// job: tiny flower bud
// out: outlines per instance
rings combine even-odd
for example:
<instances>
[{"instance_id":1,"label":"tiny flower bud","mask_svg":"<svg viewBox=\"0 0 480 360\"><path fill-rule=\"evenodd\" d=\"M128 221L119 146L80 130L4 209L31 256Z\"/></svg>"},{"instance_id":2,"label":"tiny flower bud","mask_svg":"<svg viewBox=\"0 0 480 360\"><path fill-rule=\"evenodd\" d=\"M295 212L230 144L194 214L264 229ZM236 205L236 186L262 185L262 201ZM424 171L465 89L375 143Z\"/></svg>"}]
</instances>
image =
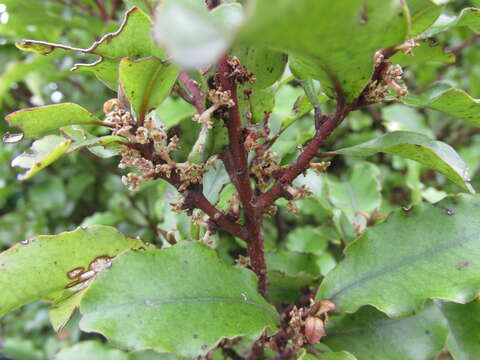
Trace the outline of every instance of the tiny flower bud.
<instances>
[{"instance_id":1,"label":"tiny flower bud","mask_svg":"<svg viewBox=\"0 0 480 360\"><path fill-rule=\"evenodd\" d=\"M325 336L326 335L323 321L320 318L312 316L310 316L306 319L305 324L305 337L307 340L309 344L315 344L319 342L321 338Z\"/></svg>"}]
</instances>

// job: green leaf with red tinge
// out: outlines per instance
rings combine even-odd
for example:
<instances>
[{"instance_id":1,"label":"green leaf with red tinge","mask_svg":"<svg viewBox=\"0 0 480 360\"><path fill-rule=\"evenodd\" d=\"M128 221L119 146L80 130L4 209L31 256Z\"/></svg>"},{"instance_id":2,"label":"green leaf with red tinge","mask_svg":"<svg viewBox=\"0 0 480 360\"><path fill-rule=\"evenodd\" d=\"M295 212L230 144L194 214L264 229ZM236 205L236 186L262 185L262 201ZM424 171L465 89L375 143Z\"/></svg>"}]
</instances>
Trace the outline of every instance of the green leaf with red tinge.
<instances>
[{"instance_id":1,"label":"green leaf with red tinge","mask_svg":"<svg viewBox=\"0 0 480 360\"><path fill-rule=\"evenodd\" d=\"M475 192L470 184L470 180L468 176L468 169L465 163L451 146L445 143L433 140L424 135L408 131L396 131L386 134L378 138L365 143L334 151L336 154L354 156L363 156L367 157L380 152L388 153L416 161L443 174L448 178L465 189L473 193Z\"/></svg>"},{"instance_id":2,"label":"green leaf with red tinge","mask_svg":"<svg viewBox=\"0 0 480 360\"><path fill-rule=\"evenodd\" d=\"M132 60L126 57L120 61L119 70L119 80L126 96L132 105L138 118L143 119L148 112L154 109L162 103L168 96L174 85L180 70L175 66L167 62L164 62L157 58L151 57L146 59Z\"/></svg>"},{"instance_id":3,"label":"green leaf with red tinge","mask_svg":"<svg viewBox=\"0 0 480 360\"><path fill-rule=\"evenodd\" d=\"M59 49L66 51L80 52L99 56L101 58L92 64L76 64L71 71L88 71L92 72L103 82L113 90L117 90L118 72L118 66L121 59L125 57L136 59L152 56L163 58L165 54L164 50L153 41L151 33L152 23L148 16L143 12L137 8L132 8L126 14L122 24L116 32L107 34L88 48L76 48L65 45L33 40L27 40L16 45L23 50L37 52L45 55Z\"/></svg>"},{"instance_id":4,"label":"green leaf with red tinge","mask_svg":"<svg viewBox=\"0 0 480 360\"><path fill-rule=\"evenodd\" d=\"M344 259L327 275L318 292L317 299L330 299L335 303L338 311L352 313L364 305L371 305L393 317L407 316L420 311L425 301L431 298L440 298L462 303L469 301L476 297L480 290L480 236L478 230L480 226L480 196L463 194L461 195L448 197L436 204L423 203L410 209L396 211L382 223L366 230L360 238L347 247Z\"/></svg>"}]
</instances>

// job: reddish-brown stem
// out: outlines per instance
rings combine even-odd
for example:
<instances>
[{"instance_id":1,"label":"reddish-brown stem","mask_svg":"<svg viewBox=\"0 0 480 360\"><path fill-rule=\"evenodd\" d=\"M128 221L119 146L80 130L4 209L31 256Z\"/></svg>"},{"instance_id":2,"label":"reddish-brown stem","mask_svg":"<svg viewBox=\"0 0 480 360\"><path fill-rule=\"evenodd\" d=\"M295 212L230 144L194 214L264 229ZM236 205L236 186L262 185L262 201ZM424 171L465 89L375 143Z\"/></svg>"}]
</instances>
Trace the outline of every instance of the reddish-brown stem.
<instances>
[{"instance_id":1,"label":"reddish-brown stem","mask_svg":"<svg viewBox=\"0 0 480 360\"><path fill-rule=\"evenodd\" d=\"M205 0L205 2L207 6L210 10L216 7L220 4L220 1L218 0Z\"/></svg>"},{"instance_id":2,"label":"reddish-brown stem","mask_svg":"<svg viewBox=\"0 0 480 360\"><path fill-rule=\"evenodd\" d=\"M279 198L285 194L285 186L289 185L297 177L308 168L310 163L318 154L318 152L323 143L352 109L352 106L343 104L343 97L339 96L337 100L337 106L336 110L332 115L328 116L318 129L313 139L308 142L303 151L293 163L281 172L282 174L272 188L257 199L255 206L256 212L264 212Z\"/></svg>"},{"instance_id":3,"label":"reddish-brown stem","mask_svg":"<svg viewBox=\"0 0 480 360\"><path fill-rule=\"evenodd\" d=\"M459 57L464 49L469 46L480 40L480 34L474 34L472 36L456 46L447 48L446 51L451 53L455 55L455 57Z\"/></svg>"},{"instance_id":4,"label":"reddish-brown stem","mask_svg":"<svg viewBox=\"0 0 480 360\"><path fill-rule=\"evenodd\" d=\"M248 235L246 230L241 226L237 223L229 219L224 213L220 211L208 201L208 199L204 196L202 192L198 191L191 189L193 190L186 190L184 193L185 198L184 202L186 206L190 206L193 208L197 208L201 210L207 214L211 219L223 229L232 235L237 237L246 241Z\"/></svg>"},{"instance_id":5,"label":"reddish-brown stem","mask_svg":"<svg viewBox=\"0 0 480 360\"><path fill-rule=\"evenodd\" d=\"M219 62L217 76L216 80L219 87L223 91L229 91L235 106L228 108L228 117L226 120L229 138L229 148L221 156L231 180L238 192L240 200L243 206L245 221L245 228L248 234L247 247L252 267L259 279L259 289L262 294L266 296L267 290L266 266L264 252L264 238L262 226L262 219L254 208L255 198L250 182L247 154L244 144L244 135L238 103L236 82L229 76L231 71L228 61L228 57L224 56Z\"/></svg>"},{"instance_id":6,"label":"reddish-brown stem","mask_svg":"<svg viewBox=\"0 0 480 360\"><path fill-rule=\"evenodd\" d=\"M179 73L179 79L183 84L190 94L191 96L191 100L184 97L185 100L195 106L198 113L203 113L205 100L198 85L184 72Z\"/></svg>"}]
</instances>

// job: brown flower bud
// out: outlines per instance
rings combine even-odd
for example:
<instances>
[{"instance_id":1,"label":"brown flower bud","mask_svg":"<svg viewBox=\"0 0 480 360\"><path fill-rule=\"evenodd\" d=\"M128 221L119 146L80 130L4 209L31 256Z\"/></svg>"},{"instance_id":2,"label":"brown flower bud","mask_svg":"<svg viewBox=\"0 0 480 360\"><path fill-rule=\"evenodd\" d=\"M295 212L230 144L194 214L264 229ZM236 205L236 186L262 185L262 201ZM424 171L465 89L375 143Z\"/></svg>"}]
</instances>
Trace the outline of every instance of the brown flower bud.
<instances>
[{"instance_id":1,"label":"brown flower bud","mask_svg":"<svg viewBox=\"0 0 480 360\"><path fill-rule=\"evenodd\" d=\"M309 344L315 344L319 342L321 338L326 335L323 321L320 318L312 316L308 316L305 322L305 337Z\"/></svg>"}]
</instances>

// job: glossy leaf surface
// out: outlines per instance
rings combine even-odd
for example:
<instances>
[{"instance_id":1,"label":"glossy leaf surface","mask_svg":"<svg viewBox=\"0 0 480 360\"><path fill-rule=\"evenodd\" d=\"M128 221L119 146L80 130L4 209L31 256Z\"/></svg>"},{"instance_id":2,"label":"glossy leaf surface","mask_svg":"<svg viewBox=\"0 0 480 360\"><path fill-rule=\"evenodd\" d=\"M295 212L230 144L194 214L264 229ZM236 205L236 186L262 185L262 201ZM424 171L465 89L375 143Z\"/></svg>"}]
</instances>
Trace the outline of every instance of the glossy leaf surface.
<instances>
[{"instance_id":1,"label":"glossy leaf surface","mask_svg":"<svg viewBox=\"0 0 480 360\"><path fill-rule=\"evenodd\" d=\"M480 289L479 268L480 238L478 232L480 224L480 197L464 194L447 198L434 205L424 203L407 210L396 211L382 223L368 230L345 250L345 259L327 275L318 292L317 299L327 298L332 300L341 312L353 312L363 305L372 305L391 316L407 316L419 311L427 298L440 298L463 303L469 301L475 297Z\"/></svg>"},{"instance_id":2,"label":"glossy leaf surface","mask_svg":"<svg viewBox=\"0 0 480 360\"><path fill-rule=\"evenodd\" d=\"M334 150L336 154L355 156L365 156L367 157L379 152L389 153L416 161L443 174L448 178L465 189L474 192L469 182L468 171L467 165L464 162L451 146L445 143L433 140L423 135L417 133L406 131L394 131L371 141L351 147L337 150Z\"/></svg>"},{"instance_id":3,"label":"glossy leaf surface","mask_svg":"<svg viewBox=\"0 0 480 360\"><path fill-rule=\"evenodd\" d=\"M447 333L446 325L441 313L434 305L429 304L423 312L415 316L401 319L390 319L380 312L371 307L363 308L356 313L337 319L333 318L327 327L327 336L323 342L334 350L346 350L352 353L359 360L433 360L443 348Z\"/></svg>"},{"instance_id":4,"label":"glossy leaf surface","mask_svg":"<svg viewBox=\"0 0 480 360\"><path fill-rule=\"evenodd\" d=\"M74 125L89 124L99 122L98 118L79 105L71 103L65 103L63 104L49 105L45 106L23 109L10 114L5 118L9 125L22 130L26 138L38 138L61 127L69 125Z\"/></svg>"}]
</instances>

